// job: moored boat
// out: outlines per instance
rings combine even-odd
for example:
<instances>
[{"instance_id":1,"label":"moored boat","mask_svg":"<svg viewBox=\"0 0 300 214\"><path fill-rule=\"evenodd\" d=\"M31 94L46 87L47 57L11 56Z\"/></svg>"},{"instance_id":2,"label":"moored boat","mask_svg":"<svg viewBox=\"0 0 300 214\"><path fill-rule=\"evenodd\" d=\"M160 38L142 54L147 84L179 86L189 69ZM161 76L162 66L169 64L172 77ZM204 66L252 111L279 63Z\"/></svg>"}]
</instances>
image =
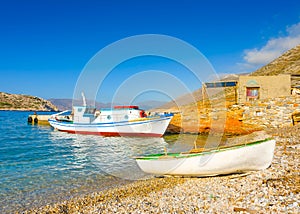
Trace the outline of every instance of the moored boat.
<instances>
[{"instance_id":1,"label":"moored boat","mask_svg":"<svg viewBox=\"0 0 300 214\"><path fill-rule=\"evenodd\" d=\"M224 174L239 173L265 169L270 166L273 158L275 144L275 140L270 138L257 141L250 143L239 145L215 148L216 149L205 149L200 152L169 153L153 154L143 156L135 157L137 164L144 172L157 175L167 175L190 176L211 176Z\"/></svg>"},{"instance_id":2,"label":"moored boat","mask_svg":"<svg viewBox=\"0 0 300 214\"><path fill-rule=\"evenodd\" d=\"M154 137L161 137L165 132L173 116L173 113L153 114L152 116L146 115L145 111L136 106L116 106L112 108L98 110L94 107L84 105L82 106L74 106L73 109L71 118L67 120L61 118L61 113L52 115L52 116L49 120L50 125L60 131L79 134L91 134L105 136L131 136Z\"/></svg>"}]
</instances>

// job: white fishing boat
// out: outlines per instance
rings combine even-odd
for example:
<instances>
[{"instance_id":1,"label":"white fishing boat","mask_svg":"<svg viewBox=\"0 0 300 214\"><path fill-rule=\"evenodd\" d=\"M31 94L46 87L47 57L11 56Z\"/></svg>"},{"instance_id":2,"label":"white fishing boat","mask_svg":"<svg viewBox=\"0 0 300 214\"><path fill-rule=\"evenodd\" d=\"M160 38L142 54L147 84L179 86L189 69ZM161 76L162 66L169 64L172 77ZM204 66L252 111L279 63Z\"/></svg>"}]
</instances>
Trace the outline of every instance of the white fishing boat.
<instances>
[{"instance_id":1,"label":"white fishing boat","mask_svg":"<svg viewBox=\"0 0 300 214\"><path fill-rule=\"evenodd\" d=\"M94 107L84 105L82 106L74 106L71 114L67 116L63 116L66 112L62 112L51 116L48 120L51 126L60 131L79 134L89 134L105 136L131 136L154 137L161 137L165 132L173 116L173 113L163 113L161 114L157 113L150 115L146 115L145 111L136 106L116 106L112 108L98 110Z\"/></svg>"},{"instance_id":2,"label":"white fishing boat","mask_svg":"<svg viewBox=\"0 0 300 214\"><path fill-rule=\"evenodd\" d=\"M275 145L275 140L268 137L267 139L261 140L246 144L227 147L223 146L216 149L204 149L200 152L172 153L151 154L143 156L135 157L137 164L144 172L157 175L167 175L190 176L211 176L224 174L239 173L250 171L266 169L271 164L273 157Z\"/></svg>"}]
</instances>

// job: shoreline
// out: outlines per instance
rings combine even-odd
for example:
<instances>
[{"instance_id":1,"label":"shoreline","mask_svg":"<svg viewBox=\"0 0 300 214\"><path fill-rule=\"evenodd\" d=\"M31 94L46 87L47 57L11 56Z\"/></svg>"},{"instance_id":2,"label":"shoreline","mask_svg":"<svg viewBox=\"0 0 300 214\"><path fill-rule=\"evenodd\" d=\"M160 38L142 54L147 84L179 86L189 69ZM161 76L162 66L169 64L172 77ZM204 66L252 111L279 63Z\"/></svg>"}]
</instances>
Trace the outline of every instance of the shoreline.
<instances>
[{"instance_id":1,"label":"shoreline","mask_svg":"<svg viewBox=\"0 0 300 214\"><path fill-rule=\"evenodd\" d=\"M225 212L229 213L242 211L249 213L256 213L261 211L274 212L283 212L295 213L300 212L300 170L299 166L300 148L300 125L267 131L272 135L277 140L272 165L267 169L260 171L251 172L244 174L236 174L221 176L198 178L167 177L153 178L137 181L100 192L96 192L80 197L74 197L69 200L54 204L28 210L21 213L133 213L146 213L150 212L157 213L188 213Z\"/></svg>"}]
</instances>

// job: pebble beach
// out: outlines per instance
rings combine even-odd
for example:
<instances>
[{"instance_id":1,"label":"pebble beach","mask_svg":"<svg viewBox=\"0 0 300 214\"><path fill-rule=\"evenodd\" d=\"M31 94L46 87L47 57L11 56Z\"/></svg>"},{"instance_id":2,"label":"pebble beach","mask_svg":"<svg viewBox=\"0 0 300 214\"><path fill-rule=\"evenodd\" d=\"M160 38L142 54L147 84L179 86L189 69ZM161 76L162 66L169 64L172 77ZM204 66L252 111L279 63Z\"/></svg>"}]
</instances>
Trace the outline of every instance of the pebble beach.
<instances>
[{"instance_id":1,"label":"pebble beach","mask_svg":"<svg viewBox=\"0 0 300 214\"><path fill-rule=\"evenodd\" d=\"M300 213L300 170L299 166L300 148L300 125L268 130L266 131L276 139L276 146L274 154L274 158L270 167L264 170L232 175L198 178L166 177L154 177L149 179L136 181L125 185L79 197L53 204L28 210L22 213Z\"/></svg>"}]
</instances>

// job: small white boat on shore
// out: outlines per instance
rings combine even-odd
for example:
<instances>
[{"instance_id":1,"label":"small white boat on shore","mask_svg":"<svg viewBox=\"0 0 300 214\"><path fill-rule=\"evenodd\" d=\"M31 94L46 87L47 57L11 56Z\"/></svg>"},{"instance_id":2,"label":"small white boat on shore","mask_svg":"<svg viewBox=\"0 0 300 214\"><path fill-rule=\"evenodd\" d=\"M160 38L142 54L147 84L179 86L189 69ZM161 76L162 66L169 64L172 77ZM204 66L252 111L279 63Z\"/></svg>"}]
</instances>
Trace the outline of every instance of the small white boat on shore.
<instances>
[{"instance_id":1,"label":"small white boat on shore","mask_svg":"<svg viewBox=\"0 0 300 214\"><path fill-rule=\"evenodd\" d=\"M270 166L273 158L275 144L275 140L270 138L241 145L237 145L228 147L221 147L214 149L205 149L200 152L172 153L152 154L143 156L135 157L137 164L144 172L157 175L193 176L197 177L206 176L212 176L224 174L239 173L250 171L265 169Z\"/></svg>"},{"instance_id":2,"label":"small white boat on shore","mask_svg":"<svg viewBox=\"0 0 300 214\"><path fill-rule=\"evenodd\" d=\"M130 136L153 137L161 137L165 132L174 114L170 113L154 114L150 116L145 114L145 111L136 106L116 106L113 108L98 110L94 107L84 105L82 106L74 106L71 115L66 117L62 116L67 111L52 115L48 120L51 126L60 131L64 132L80 134L89 134L105 136Z\"/></svg>"}]
</instances>

